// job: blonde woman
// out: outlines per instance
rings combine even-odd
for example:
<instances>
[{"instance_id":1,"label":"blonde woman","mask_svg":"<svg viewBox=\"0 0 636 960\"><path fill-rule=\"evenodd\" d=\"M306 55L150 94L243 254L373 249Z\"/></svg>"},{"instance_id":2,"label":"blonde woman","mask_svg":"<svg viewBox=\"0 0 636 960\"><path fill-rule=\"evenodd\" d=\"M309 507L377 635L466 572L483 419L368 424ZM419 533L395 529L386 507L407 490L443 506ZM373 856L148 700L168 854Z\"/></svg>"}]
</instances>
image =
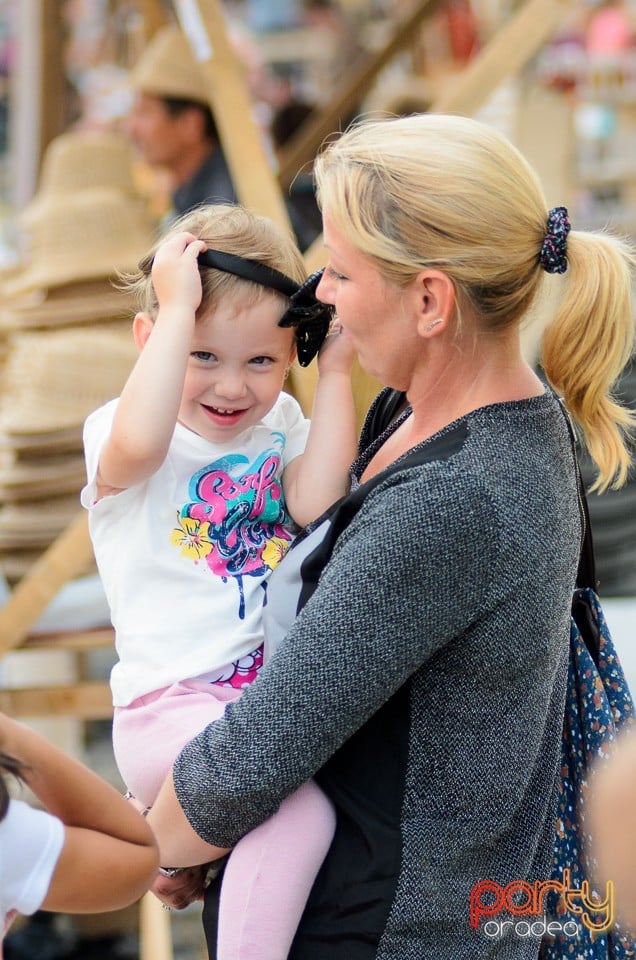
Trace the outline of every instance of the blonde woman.
<instances>
[{"instance_id":1,"label":"blonde woman","mask_svg":"<svg viewBox=\"0 0 636 960\"><path fill-rule=\"evenodd\" d=\"M332 305L365 370L387 385L370 412L352 473L352 492L291 548L271 579L265 620L268 643L280 637L279 651L226 719L209 727L181 753L150 814L164 861L187 866L202 837L216 856L276 809L286 795L312 776L335 804L337 829L288 956L294 960L537 958L540 940L516 936L511 924L485 930L483 917L470 915L471 890L484 877L501 884L550 878L568 655L570 608L582 539L572 446L561 405L522 358L519 333L541 291L554 308L543 341L543 367L577 424L598 466L598 488L623 482L630 462L623 440L632 416L611 400L610 389L632 350L631 247L618 239L572 230L565 208L548 209L537 178L517 150L488 126L462 117L425 115L357 124L323 151L315 164L328 264L316 294ZM217 888L206 895L205 923L212 957ZM186 895L167 882L157 892L170 903ZM267 734L247 746L241 732L259 727Z\"/></svg>"}]
</instances>

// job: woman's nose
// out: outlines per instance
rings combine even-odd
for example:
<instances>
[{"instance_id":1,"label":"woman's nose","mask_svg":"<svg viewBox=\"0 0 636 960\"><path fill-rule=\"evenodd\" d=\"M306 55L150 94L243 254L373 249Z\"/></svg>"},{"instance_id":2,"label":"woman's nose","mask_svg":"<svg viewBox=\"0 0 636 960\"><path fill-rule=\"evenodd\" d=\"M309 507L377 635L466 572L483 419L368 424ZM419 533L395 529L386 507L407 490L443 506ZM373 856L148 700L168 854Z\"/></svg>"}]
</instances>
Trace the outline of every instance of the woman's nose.
<instances>
[{"instance_id":1,"label":"woman's nose","mask_svg":"<svg viewBox=\"0 0 636 960\"><path fill-rule=\"evenodd\" d=\"M322 302L333 305L334 301L332 294L330 292L332 285L330 282L328 272L324 269L315 290L315 296Z\"/></svg>"}]
</instances>

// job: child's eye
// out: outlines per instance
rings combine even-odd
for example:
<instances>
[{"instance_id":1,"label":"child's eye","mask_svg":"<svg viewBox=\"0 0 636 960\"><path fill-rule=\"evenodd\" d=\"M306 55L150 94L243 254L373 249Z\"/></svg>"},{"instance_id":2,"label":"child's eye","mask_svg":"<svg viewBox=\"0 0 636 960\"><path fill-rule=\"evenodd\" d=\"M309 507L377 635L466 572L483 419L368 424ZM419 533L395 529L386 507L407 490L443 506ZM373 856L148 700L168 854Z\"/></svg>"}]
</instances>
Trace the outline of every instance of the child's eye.
<instances>
[{"instance_id":1,"label":"child's eye","mask_svg":"<svg viewBox=\"0 0 636 960\"><path fill-rule=\"evenodd\" d=\"M195 351L190 355L195 359L201 362L208 362L216 360L216 356L212 353L207 351Z\"/></svg>"},{"instance_id":2,"label":"child's eye","mask_svg":"<svg viewBox=\"0 0 636 960\"><path fill-rule=\"evenodd\" d=\"M264 366L275 362L272 357L262 356L258 356L251 359L249 363L259 366Z\"/></svg>"}]
</instances>

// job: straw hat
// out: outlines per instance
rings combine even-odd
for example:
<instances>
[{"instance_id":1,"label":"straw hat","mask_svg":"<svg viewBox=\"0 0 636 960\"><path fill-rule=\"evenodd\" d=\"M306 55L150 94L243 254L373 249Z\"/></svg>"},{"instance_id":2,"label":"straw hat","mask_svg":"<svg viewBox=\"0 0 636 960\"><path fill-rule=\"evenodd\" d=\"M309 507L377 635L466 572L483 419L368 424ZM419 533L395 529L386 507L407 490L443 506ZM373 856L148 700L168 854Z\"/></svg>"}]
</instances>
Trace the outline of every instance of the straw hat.
<instances>
[{"instance_id":1,"label":"straw hat","mask_svg":"<svg viewBox=\"0 0 636 960\"><path fill-rule=\"evenodd\" d=\"M0 465L6 461L6 454L10 453L12 463L31 461L35 458L40 459L47 456L83 452L83 429L81 425L75 426L27 434L6 432L0 434Z\"/></svg>"},{"instance_id":2,"label":"straw hat","mask_svg":"<svg viewBox=\"0 0 636 960\"><path fill-rule=\"evenodd\" d=\"M40 204L29 220L26 266L3 285L3 293L10 297L28 290L55 287L76 281L114 276L118 271L133 270L152 243L153 237L150 225L141 212L121 191L110 188L91 188L72 194L53 194Z\"/></svg>"},{"instance_id":3,"label":"straw hat","mask_svg":"<svg viewBox=\"0 0 636 960\"><path fill-rule=\"evenodd\" d=\"M134 294L114 289L109 277L97 280L80 281L55 288L27 290L9 297L5 295L5 290L0 283L0 333L25 329L50 328L98 322L108 325L125 324L129 328L130 320L137 308Z\"/></svg>"},{"instance_id":4,"label":"straw hat","mask_svg":"<svg viewBox=\"0 0 636 960\"><path fill-rule=\"evenodd\" d=\"M62 494L78 493L85 480L85 463L82 455L68 455L70 456L50 457L29 463L0 464L0 500L9 502L46 498Z\"/></svg>"},{"instance_id":5,"label":"straw hat","mask_svg":"<svg viewBox=\"0 0 636 960\"><path fill-rule=\"evenodd\" d=\"M129 198L141 200L136 185L134 175L134 157L131 145L122 135L108 130L77 130L67 132L53 139L47 147L41 167L38 190L32 202L26 206L20 215L20 220L27 224L40 205L51 197L72 194L79 190L101 187L108 187L119 190Z\"/></svg>"},{"instance_id":6,"label":"straw hat","mask_svg":"<svg viewBox=\"0 0 636 960\"><path fill-rule=\"evenodd\" d=\"M0 509L0 549L46 547L77 515L80 509L77 493L55 497L48 497L44 499L4 504Z\"/></svg>"},{"instance_id":7,"label":"straw hat","mask_svg":"<svg viewBox=\"0 0 636 960\"><path fill-rule=\"evenodd\" d=\"M194 57L189 41L179 27L168 26L157 31L141 55L130 73L129 82L133 90L158 96L190 100L207 104L209 100L208 89L204 73Z\"/></svg>"},{"instance_id":8,"label":"straw hat","mask_svg":"<svg viewBox=\"0 0 636 960\"><path fill-rule=\"evenodd\" d=\"M42 553L42 548L25 550L0 550L0 570L10 584L14 584L29 572ZM90 559L86 564L83 570L77 570L77 576L92 574L96 571L94 560Z\"/></svg>"},{"instance_id":9,"label":"straw hat","mask_svg":"<svg viewBox=\"0 0 636 960\"><path fill-rule=\"evenodd\" d=\"M40 434L50 431L58 431L81 425L88 414L108 400L118 395L136 359L137 353L130 333L103 331L98 328L78 328L15 334L10 340L10 353L3 373L3 392L0 398L0 430L4 435L25 434Z\"/></svg>"},{"instance_id":10,"label":"straw hat","mask_svg":"<svg viewBox=\"0 0 636 960\"><path fill-rule=\"evenodd\" d=\"M41 549L24 551L20 550L12 551L7 552L0 550L0 572L5 578L9 584L16 584L22 577L26 575L41 555Z\"/></svg>"}]
</instances>

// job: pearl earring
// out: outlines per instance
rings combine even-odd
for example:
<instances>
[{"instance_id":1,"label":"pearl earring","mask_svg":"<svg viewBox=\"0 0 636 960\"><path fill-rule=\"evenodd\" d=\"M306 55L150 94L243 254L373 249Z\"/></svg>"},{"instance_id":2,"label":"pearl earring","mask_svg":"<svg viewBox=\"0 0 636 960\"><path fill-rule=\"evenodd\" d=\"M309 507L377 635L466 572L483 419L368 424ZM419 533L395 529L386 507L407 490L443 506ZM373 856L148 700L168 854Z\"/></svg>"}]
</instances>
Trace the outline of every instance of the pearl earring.
<instances>
[{"instance_id":1,"label":"pearl earring","mask_svg":"<svg viewBox=\"0 0 636 960\"><path fill-rule=\"evenodd\" d=\"M437 318L429 323L425 329L425 332L431 332L435 327L444 322L443 318Z\"/></svg>"}]
</instances>

